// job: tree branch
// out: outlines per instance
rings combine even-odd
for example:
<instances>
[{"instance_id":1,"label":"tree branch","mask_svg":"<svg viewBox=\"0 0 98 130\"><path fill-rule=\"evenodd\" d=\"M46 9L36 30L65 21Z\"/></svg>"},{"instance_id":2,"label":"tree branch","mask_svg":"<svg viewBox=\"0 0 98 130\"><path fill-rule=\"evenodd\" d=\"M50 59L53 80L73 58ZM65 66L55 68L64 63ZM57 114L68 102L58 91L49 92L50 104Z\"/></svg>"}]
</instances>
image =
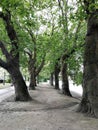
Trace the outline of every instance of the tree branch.
<instances>
[{"instance_id":1,"label":"tree branch","mask_svg":"<svg viewBox=\"0 0 98 130\"><path fill-rule=\"evenodd\" d=\"M0 41L0 47L2 51L2 52L5 56L7 61L8 59L9 61L10 55L7 50L3 43L3 42Z\"/></svg>"},{"instance_id":2,"label":"tree branch","mask_svg":"<svg viewBox=\"0 0 98 130\"><path fill-rule=\"evenodd\" d=\"M67 58L71 56L70 55L74 53L76 50L76 48L80 47L82 45L77 46L76 43L76 42L78 38L78 33L80 30L81 25L81 21L80 20L76 29L76 31L74 35L73 46L70 52L69 52L65 50L62 56L61 55L61 59L65 60L66 58L67 56Z\"/></svg>"},{"instance_id":3,"label":"tree branch","mask_svg":"<svg viewBox=\"0 0 98 130\"><path fill-rule=\"evenodd\" d=\"M27 28L25 26L26 32L27 30L34 44L34 55L33 53L34 59L33 57L34 61L34 65L36 61L36 37L35 37L33 32Z\"/></svg>"},{"instance_id":4,"label":"tree branch","mask_svg":"<svg viewBox=\"0 0 98 130\"><path fill-rule=\"evenodd\" d=\"M91 14L95 7L93 6L92 5L93 8L90 7L92 6L90 5L95 4L95 0L84 0L84 6L85 10L88 15Z\"/></svg>"},{"instance_id":5,"label":"tree branch","mask_svg":"<svg viewBox=\"0 0 98 130\"><path fill-rule=\"evenodd\" d=\"M2 16L4 16L3 19L5 21L6 25L6 29L9 37L13 45L17 48L18 48L17 41L18 41L17 37L16 32L14 29L13 24L11 20L11 14L9 10L6 10L6 13Z\"/></svg>"},{"instance_id":6,"label":"tree branch","mask_svg":"<svg viewBox=\"0 0 98 130\"><path fill-rule=\"evenodd\" d=\"M77 26L76 31L74 35L73 48L76 47L76 44L75 44L78 38L78 34L80 30L81 26L81 22L80 20Z\"/></svg>"},{"instance_id":7,"label":"tree branch","mask_svg":"<svg viewBox=\"0 0 98 130\"><path fill-rule=\"evenodd\" d=\"M7 34L11 42L12 50L11 48L10 54L10 58L11 58L10 62L14 61L12 60L16 61L18 66L19 66L19 52L18 48L19 48L18 44L18 40L15 29L14 28L11 18L11 14L9 10L7 9L5 9L5 12L0 12L0 16L3 20L5 24L5 29L6 27ZM6 51L7 52L5 48L4 47L2 51L4 52L2 53L6 53L3 51ZM8 57L7 54L6 57Z\"/></svg>"},{"instance_id":8,"label":"tree branch","mask_svg":"<svg viewBox=\"0 0 98 130\"><path fill-rule=\"evenodd\" d=\"M5 12L6 13L0 12L0 16L3 20L5 23L5 27L9 38L11 42L12 46L11 54L15 57L19 58L18 45L18 40L15 29L14 30L13 24L11 20L11 15L10 11L6 9ZM13 55L13 53L14 53L14 54Z\"/></svg>"},{"instance_id":9,"label":"tree branch","mask_svg":"<svg viewBox=\"0 0 98 130\"><path fill-rule=\"evenodd\" d=\"M5 69L7 69L7 63L2 60L1 58L0 61L0 66Z\"/></svg>"},{"instance_id":10,"label":"tree branch","mask_svg":"<svg viewBox=\"0 0 98 130\"><path fill-rule=\"evenodd\" d=\"M87 14L91 14L90 13L89 9L90 3L88 0L84 0L85 10Z\"/></svg>"},{"instance_id":11,"label":"tree branch","mask_svg":"<svg viewBox=\"0 0 98 130\"><path fill-rule=\"evenodd\" d=\"M38 75L42 69L44 65L45 61L45 59L46 53L43 57L41 64L39 66L36 71L36 76L38 76Z\"/></svg>"},{"instance_id":12,"label":"tree branch","mask_svg":"<svg viewBox=\"0 0 98 130\"><path fill-rule=\"evenodd\" d=\"M28 53L28 55L31 60L32 56L32 52L26 48L25 47L24 51L27 55Z\"/></svg>"},{"instance_id":13,"label":"tree branch","mask_svg":"<svg viewBox=\"0 0 98 130\"><path fill-rule=\"evenodd\" d=\"M0 18L4 18L4 16L3 12L0 12Z\"/></svg>"},{"instance_id":14,"label":"tree branch","mask_svg":"<svg viewBox=\"0 0 98 130\"><path fill-rule=\"evenodd\" d=\"M69 55L74 53L76 49L77 48L81 46L77 46L76 43L78 38L78 34L80 30L81 25L81 21L80 20L77 26L76 31L74 35L73 46L70 52L66 52L66 49L65 52L62 56L63 60L64 59L67 57L65 56L69 57Z\"/></svg>"},{"instance_id":15,"label":"tree branch","mask_svg":"<svg viewBox=\"0 0 98 130\"><path fill-rule=\"evenodd\" d=\"M68 4L66 0L65 2L62 0L63 3L63 7L62 8L61 1L61 0L58 0L58 4L62 14L62 22L64 30L65 35L69 34L68 33L68 23L67 12L68 14L67 10L68 6L67 8L68 5L66 4ZM66 6L64 9L65 4Z\"/></svg>"},{"instance_id":16,"label":"tree branch","mask_svg":"<svg viewBox=\"0 0 98 130\"><path fill-rule=\"evenodd\" d=\"M70 58L70 56L74 53L75 53L77 48L81 48L84 47L85 43L84 44L77 46L70 51L71 52L65 53L63 54L61 58L63 59L61 60L64 60Z\"/></svg>"},{"instance_id":17,"label":"tree branch","mask_svg":"<svg viewBox=\"0 0 98 130\"><path fill-rule=\"evenodd\" d=\"M33 32L26 27L25 28L26 30L29 34L33 42L36 43L36 39Z\"/></svg>"}]
</instances>

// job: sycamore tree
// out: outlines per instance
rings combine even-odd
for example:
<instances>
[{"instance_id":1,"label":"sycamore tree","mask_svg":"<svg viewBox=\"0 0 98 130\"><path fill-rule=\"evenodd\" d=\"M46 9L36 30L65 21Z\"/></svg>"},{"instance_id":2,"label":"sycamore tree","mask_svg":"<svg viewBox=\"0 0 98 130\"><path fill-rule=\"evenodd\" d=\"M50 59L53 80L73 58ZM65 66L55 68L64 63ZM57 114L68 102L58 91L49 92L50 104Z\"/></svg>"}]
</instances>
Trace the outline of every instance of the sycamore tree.
<instances>
[{"instance_id":1,"label":"sycamore tree","mask_svg":"<svg viewBox=\"0 0 98 130\"><path fill-rule=\"evenodd\" d=\"M0 2L0 15L1 29L2 31L0 37L0 47L3 57L1 55L0 62L0 66L7 70L10 74L15 88L15 100L18 101L26 101L31 100L31 98L28 92L27 87L24 80L22 75L20 71L20 65L19 58L20 60L19 45L19 41L17 33L15 26L14 19L13 15L18 15L18 11L20 11L21 12L23 8L23 1L15 0L14 2L12 1L7 1L5 0Z\"/></svg>"},{"instance_id":2,"label":"sycamore tree","mask_svg":"<svg viewBox=\"0 0 98 130\"><path fill-rule=\"evenodd\" d=\"M28 0L27 11L29 12L27 16L25 16L22 22L23 23L22 25L20 24L19 26L24 29L23 30L28 38L27 39L29 38L28 42L27 40L26 39L27 44L25 46L24 52L25 50L25 52L28 56L28 68L30 76L30 81L29 88L34 90L36 85L36 80L38 76L44 65L45 60L46 52L48 48L47 49L48 40L47 36L45 32L46 25L47 21L44 16L44 11L46 7L39 7L38 2L36 3L33 1L29 3L29 2ZM21 22L21 19L20 20Z\"/></svg>"},{"instance_id":3,"label":"sycamore tree","mask_svg":"<svg viewBox=\"0 0 98 130\"><path fill-rule=\"evenodd\" d=\"M68 75L69 76L71 76L71 78L77 83L81 83L82 71L79 72L80 67L81 69L82 59L82 55L83 49L82 49L84 44L82 44L84 41L85 29L84 20L81 16L81 12L81 8L78 8L78 3L75 3L76 6L72 6L71 4L66 1L60 0L62 1L55 2L55 5L53 2L52 4L50 13L50 21L48 25L48 34L50 38L49 43L50 41L50 49L48 52L47 58L46 58L48 66L48 69L50 69L51 81L52 86L53 84L53 74L54 76L55 84L55 88L58 89L59 89L59 73L60 73L62 77L62 88L63 88L62 92L66 95L72 96L71 95L69 89ZM77 78L80 73L80 75L77 81ZM72 76L72 74L72 71L74 72ZM49 10L48 13L49 15ZM81 17L81 20L80 18ZM61 73L60 72L61 70Z\"/></svg>"},{"instance_id":4,"label":"sycamore tree","mask_svg":"<svg viewBox=\"0 0 98 130\"><path fill-rule=\"evenodd\" d=\"M97 77L98 73L98 1L96 0L83 0L85 1L80 1L81 5L82 8L85 15L84 14L84 19L86 19L87 25L87 33L85 39L85 45L84 58L84 62L83 79L83 95L82 100L79 107L79 111L86 113L93 116L98 117L98 75Z\"/></svg>"},{"instance_id":5,"label":"sycamore tree","mask_svg":"<svg viewBox=\"0 0 98 130\"><path fill-rule=\"evenodd\" d=\"M60 71L61 69L62 85L62 92L66 95L71 96L71 94L69 90L68 71L68 62L72 64L73 61L70 61L73 59L71 58L74 53L77 54L77 51L79 47L81 48L83 46L79 40L79 39L81 35L82 37L81 40L83 41L84 35L82 36L82 32L80 33L79 33L81 29L83 26L83 18L79 19L81 10L78 7L78 3L75 3L72 1L73 5L75 4L75 6L73 6L68 1L58 0L58 16L59 16L57 20L57 24L59 29L58 34L60 39L58 41L60 46L59 47L57 46L55 46L59 48L58 49L57 51L60 52L58 57L57 56L57 61L58 59L61 67ZM77 56L76 54L74 58L78 57ZM55 45L55 43L53 44ZM81 64L80 62L79 64ZM81 53L81 50L80 51Z\"/></svg>"},{"instance_id":6,"label":"sycamore tree","mask_svg":"<svg viewBox=\"0 0 98 130\"><path fill-rule=\"evenodd\" d=\"M36 79L44 65L46 52L47 50L47 45L48 41L47 34L45 32L46 25L47 21L44 16L44 11L46 7L43 2L42 6L40 6L40 2L38 1L24 1L24 8L25 10L22 15L20 11L19 14L14 16L14 21L17 29L17 33L19 41L21 44L19 48L20 54L21 59L20 57L21 67L23 71L25 69L23 68L28 68L29 74L30 79L29 88L34 90L36 85Z\"/></svg>"},{"instance_id":7,"label":"sycamore tree","mask_svg":"<svg viewBox=\"0 0 98 130\"><path fill-rule=\"evenodd\" d=\"M47 61L48 66L47 66L50 71L50 75L53 77L54 74L54 79L55 83L54 86L55 84L55 89L59 89L59 79L60 65L60 56L62 51L60 47L61 47L61 42L60 44L61 41L60 40L61 38L58 26L56 25L54 25L54 21L50 21L52 22L50 29L50 33L49 37L50 35L49 46L49 51L48 51L46 59ZM54 81L52 79L51 82L53 84L52 82Z\"/></svg>"},{"instance_id":8,"label":"sycamore tree","mask_svg":"<svg viewBox=\"0 0 98 130\"><path fill-rule=\"evenodd\" d=\"M59 52L57 54L57 51L61 51L59 48L59 43L58 45L59 40L59 36L60 37L57 31L59 30L58 27L56 20L57 20L58 16L56 15L57 11L57 7L56 9L57 4L56 1L47 1L45 5L46 8L44 8L41 10L41 14L39 11L40 16L38 17L42 20L41 23L44 27L44 39L42 39L43 44L45 42L43 41L48 41L46 42L45 43L44 49L45 47L46 49L46 58L45 67L46 65L49 70L54 71L55 68L55 88L59 88L58 85L58 73L59 75L58 69L58 65L55 64L57 64L56 62L58 58L59 54ZM45 38L46 40L44 40ZM52 69L53 67L53 70Z\"/></svg>"}]
</instances>

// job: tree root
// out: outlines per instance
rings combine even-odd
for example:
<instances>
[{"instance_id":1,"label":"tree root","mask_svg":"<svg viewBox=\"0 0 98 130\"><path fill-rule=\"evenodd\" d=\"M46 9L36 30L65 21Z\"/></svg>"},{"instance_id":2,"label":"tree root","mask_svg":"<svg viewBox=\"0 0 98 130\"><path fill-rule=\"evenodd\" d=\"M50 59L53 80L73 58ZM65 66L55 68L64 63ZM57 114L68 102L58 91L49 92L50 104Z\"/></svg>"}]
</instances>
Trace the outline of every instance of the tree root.
<instances>
[{"instance_id":1,"label":"tree root","mask_svg":"<svg viewBox=\"0 0 98 130\"><path fill-rule=\"evenodd\" d=\"M24 97L17 97L17 96L13 99L16 101L25 101L23 102L28 101L32 101L32 98L30 96Z\"/></svg>"},{"instance_id":2,"label":"tree root","mask_svg":"<svg viewBox=\"0 0 98 130\"><path fill-rule=\"evenodd\" d=\"M64 90L62 90L62 93L67 96L72 97L71 93L69 92L71 91L67 91L67 92Z\"/></svg>"},{"instance_id":3,"label":"tree root","mask_svg":"<svg viewBox=\"0 0 98 130\"><path fill-rule=\"evenodd\" d=\"M80 103L78 108L76 112L84 113L85 114L90 117L97 118L95 113L94 110L94 109L91 103L87 102L80 101L82 102Z\"/></svg>"}]
</instances>

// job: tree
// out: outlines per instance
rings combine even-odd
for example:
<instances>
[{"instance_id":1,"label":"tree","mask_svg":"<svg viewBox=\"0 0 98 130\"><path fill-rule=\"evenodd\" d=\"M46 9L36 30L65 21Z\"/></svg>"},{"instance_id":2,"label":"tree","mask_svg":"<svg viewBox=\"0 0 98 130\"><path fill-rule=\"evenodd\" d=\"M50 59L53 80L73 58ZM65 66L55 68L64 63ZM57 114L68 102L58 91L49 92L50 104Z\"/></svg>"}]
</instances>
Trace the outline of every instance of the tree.
<instances>
[{"instance_id":1,"label":"tree","mask_svg":"<svg viewBox=\"0 0 98 130\"><path fill-rule=\"evenodd\" d=\"M7 70L10 74L15 88L15 100L18 101L26 101L31 100L31 98L28 92L27 87L20 71L19 64L19 44L17 35L13 25L13 23L11 19L11 14L9 10L7 9L3 9L2 7L2 11L0 13L0 17L4 22L5 28L7 32L7 34L10 40L11 48L10 52L8 52L7 48L6 48L4 43L1 40L0 43L0 47L2 52L6 59L6 61L5 61L1 59L0 60L0 66Z\"/></svg>"},{"instance_id":2,"label":"tree","mask_svg":"<svg viewBox=\"0 0 98 130\"><path fill-rule=\"evenodd\" d=\"M50 75L50 85L53 86L54 86L54 73L53 71Z\"/></svg>"},{"instance_id":3,"label":"tree","mask_svg":"<svg viewBox=\"0 0 98 130\"><path fill-rule=\"evenodd\" d=\"M48 25L48 34L50 38L49 42L50 44L49 49L50 47L50 49L47 54L46 60L48 60L48 66L47 66L50 71L50 74L54 72L55 65L58 63L60 68L59 68L61 72L60 74L62 75L62 86L63 90L62 90L65 95L69 95L71 96L69 89L69 85L68 76L70 75L72 79L76 82L77 79L72 77L77 77L77 76L73 75L73 76L71 75L71 71L74 71L78 76L78 71L80 68L80 64L82 63L82 59L81 62L78 58L78 56L81 60L82 54L80 47L81 49L83 46L81 41L85 40L84 39L84 25L83 27L84 22L78 18L80 15L79 9L75 10L77 9L74 10L74 7L68 4L67 1L60 0L60 1L58 0L58 2L52 6L55 7L55 10L51 9L51 12L49 16L51 16L51 19ZM76 64L77 63L73 63L78 59L79 62ZM57 7L59 2L59 8ZM77 69L78 67L78 70L77 71L74 69ZM80 71L80 76L82 75ZM72 13L75 12L75 14ZM49 10L48 13L49 15ZM57 60L60 59L59 61ZM67 89L67 93L66 91ZM78 8L78 5L77 6Z\"/></svg>"},{"instance_id":4,"label":"tree","mask_svg":"<svg viewBox=\"0 0 98 130\"><path fill-rule=\"evenodd\" d=\"M55 89L59 89L59 77L60 69L59 58L55 63L54 69L54 73L55 85Z\"/></svg>"},{"instance_id":5,"label":"tree","mask_svg":"<svg viewBox=\"0 0 98 130\"><path fill-rule=\"evenodd\" d=\"M35 61L35 58L32 53L32 51L28 50L25 50L25 51L28 55L29 56L28 67L29 72L30 76L30 80L29 89L34 90L35 90L35 86L37 86L36 80L38 76L44 65L45 59L45 54L43 57L41 62L39 66L35 65L38 63L36 63L37 59ZM36 53L38 52L33 52L35 53Z\"/></svg>"},{"instance_id":6,"label":"tree","mask_svg":"<svg viewBox=\"0 0 98 130\"><path fill-rule=\"evenodd\" d=\"M45 43L47 42L45 35L43 33L45 32L40 32L40 26L44 26L42 22L43 21L43 17L40 16L40 19L38 14L42 11L43 11L44 10L40 8L38 4L40 2L36 1L25 1L26 10L23 17L21 15L17 17L16 18L16 23L19 29L20 28L21 28L21 32L18 32L18 34L20 37L19 41L23 42L21 46L21 50L23 53L23 51L28 55L22 55L23 59L22 57L21 63L22 67L28 67L29 75L30 78L29 89L35 90L36 83L36 79L42 69L44 65L46 52L46 47ZM40 9L41 11L39 11ZM28 62L28 66L27 64Z\"/></svg>"},{"instance_id":7,"label":"tree","mask_svg":"<svg viewBox=\"0 0 98 130\"><path fill-rule=\"evenodd\" d=\"M63 94L68 96L72 96L69 89L69 83L68 76L67 67L67 63L63 61L67 60L66 59L66 58L63 59L62 57L62 64L61 68L62 82L62 92Z\"/></svg>"},{"instance_id":8,"label":"tree","mask_svg":"<svg viewBox=\"0 0 98 130\"><path fill-rule=\"evenodd\" d=\"M60 19L61 19L60 21L62 30L63 40L63 45L62 45L64 49L63 50L61 56L61 68L62 84L62 91L65 95L72 96L69 89L68 73L68 64L67 62L69 57L77 50L74 48L77 48L77 45L78 33L80 29L81 22L79 21L78 20L78 25L76 28L76 20L74 23L74 20L73 21L73 23L71 23L71 20L74 19L75 19L73 15L72 17L72 13L71 10L74 11L74 8L70 7L68 2L67 0L63 1L65 0L58 0L59 8L61 12L61 16ZM70 26L70 30L69 28L70 22L73 26L71 28ZM72 34L74 30L76 30L74 34ZM76 12L78 13L78 8ZM70 18L71 16L71 19ZM74 29L73 27L74 26Z\"/></svg>"},{"instance_id":9,"label":"tree","mask_svg":"<svg viewBox=\"0 0 98 130\"><path fill-rule=\"evenodd\" d=\"M97 0L84 0L84 8L86 12L87 28L87 32L85 40L85 46L84 59L84 63L83 80L83 95L81 103L80 103L78 111L79 111L90 114L90 115L98 117L98 62L97 64L98 58L98 27L98 9L96 9Z\"/></svg>"}]
</instances>

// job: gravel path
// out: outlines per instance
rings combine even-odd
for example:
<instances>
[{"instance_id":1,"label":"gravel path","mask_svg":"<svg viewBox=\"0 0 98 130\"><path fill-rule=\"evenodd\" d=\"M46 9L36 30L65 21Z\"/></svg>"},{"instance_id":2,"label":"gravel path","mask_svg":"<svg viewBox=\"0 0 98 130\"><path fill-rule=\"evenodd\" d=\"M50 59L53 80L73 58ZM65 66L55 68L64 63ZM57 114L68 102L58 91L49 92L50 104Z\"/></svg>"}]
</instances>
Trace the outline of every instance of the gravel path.
<instances>
[{"instance_id":1,"label":"gravel path","mask_svg":"<svg viewBox=\"0 0 98 130\"><path fill-rule=\"evenodd\" d=\"M79 103L79 100L62 95L56 90L53 89L53 88L46 84L42 84L34 91L30 91L30 93L33 99L33 101L27 102L14 102L13 100L13 96L0 103L0 130L98 130L98 119L91 118L79 113L76 113L75 111Z\"/></svg>"}]
</instances>

